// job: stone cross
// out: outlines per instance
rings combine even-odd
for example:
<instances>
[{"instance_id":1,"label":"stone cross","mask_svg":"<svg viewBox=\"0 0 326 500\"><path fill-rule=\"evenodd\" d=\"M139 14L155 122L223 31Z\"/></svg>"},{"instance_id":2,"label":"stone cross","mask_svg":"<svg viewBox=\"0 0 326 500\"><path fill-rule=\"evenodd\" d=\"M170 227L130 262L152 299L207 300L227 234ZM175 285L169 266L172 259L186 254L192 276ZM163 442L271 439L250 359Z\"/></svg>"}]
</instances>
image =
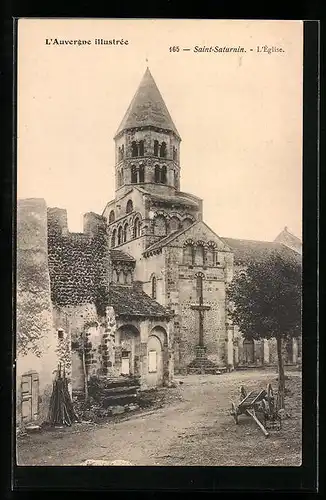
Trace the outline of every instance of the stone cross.
<instances>
[{"instance_id":1,"label":"stone cross","mask_svg":"<svg viewBox=\"0 0 326 500\"><path fill-rule=\"evenodd\" d=\"M198 311L199 315L199 345L200 347L204 347L204 312L209 310L212 308L211 307L203 304L203 296L202 277L198 275L197 280L197 289L199 301L199 305L193 305L192 304L191 309Z\"/></svg>"}]
</instances>

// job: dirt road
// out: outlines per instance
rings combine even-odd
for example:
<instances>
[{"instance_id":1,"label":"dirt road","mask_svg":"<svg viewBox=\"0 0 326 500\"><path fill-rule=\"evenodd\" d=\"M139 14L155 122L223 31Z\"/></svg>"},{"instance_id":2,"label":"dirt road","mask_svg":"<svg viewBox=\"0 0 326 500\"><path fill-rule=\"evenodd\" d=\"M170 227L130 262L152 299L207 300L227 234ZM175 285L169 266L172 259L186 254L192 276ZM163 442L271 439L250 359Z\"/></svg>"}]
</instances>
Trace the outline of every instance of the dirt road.
<instances>
[{"instance_id":1,"label":"dirt road","mask_svg":"<svg viewBox=\"0 0 326 500\"><path fill-rule=\"evenodd\" d=\"M269 381L276 388L276 372L253 371L235 372L216 376L190 376L176 378L184 383L173 389L166 389L175 393L174 403L158 410L145 412L114 423L90 424L86 427L78 424L68 430L49 432L26 437L18 441L18 465L79 465L86 459L107 460L126 460L135 465L155 465L159 466L174 465L202 465L209 466L252 465L299 466L301 459L301 377L299 372L290 372L288 386L291 392L287 399L288 408L291 412L292 418L286 420L281 431L273 431L267 440L255 424L247 416L241 416L237 426L229 413L232 400L238 401L240 385L244 385L250 389L266 387Z\"/></svg>"}]
</instances>

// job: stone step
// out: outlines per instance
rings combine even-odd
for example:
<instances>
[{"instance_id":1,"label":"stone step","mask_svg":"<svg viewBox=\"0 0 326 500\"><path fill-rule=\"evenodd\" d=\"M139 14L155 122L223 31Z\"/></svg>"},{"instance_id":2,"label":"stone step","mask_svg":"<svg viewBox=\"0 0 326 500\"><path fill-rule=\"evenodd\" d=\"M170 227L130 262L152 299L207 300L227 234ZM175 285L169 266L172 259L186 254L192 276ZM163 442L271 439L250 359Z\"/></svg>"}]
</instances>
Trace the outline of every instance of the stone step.
<instances>
[{"instance_id":1,"label":"stone step","mask_svg":"<svg viewBox=\"0 0 326 500\"><path fill-rule=\"evenodd\" d=\"M122 377L111 377L109 378L105 377L101 378L101 383L106 387L119 387L132 386L136 386L140 387L140 379L137 377L126 377L120 376Z\"/></svg>"},{"instance_id":2,"label":"stone step","mask_svg":"<svg viewBox=\"0 0 326 500\"><path fill-rule=\"evenodd\" d=\"M128 386L124 386L104 387L101 392L104 396L108 396L116 394L130 394L134 393L135 395L140 388L139 386L131 385L126 385Z\"/></svg>"},{"instance_id":3,"label":"stone step","mask_svg":"<svg viewBox=\"0 0 326 500\"><path fill-rule=\"evenodd\" d=\"M208 374L217 375L215 374L220 374L221 372L218 368L214 367L216 368L188 368L188 374L194 374L199 375L204 374L204 375Z\"/></svg>"},{"instance_id":4,"label":"stone step","mask_svg":"<svg viewBox=\"0 0 326 500\"><path fill-rule=\"evenodd\" d=\"M103 407L106 408L109 406L115 406L120 405L122 406L128 404L135 403L139 395L135 394L116 394L118 395L113 395L109 397L104 397L102 400Z\"/></svg>"},{"instance_id":5,"label":"stone step","mask_svg":"<svg viewBox=\"0 0 326 500\"><path fill-rule=\"evenodd\" d=\"M191 362L188 366L188 368L194 368L207 367L207 368L211 367L216 369L217 367L213 362L206 358L204 359L196 359Z\"/></svg>"}]
</instances>

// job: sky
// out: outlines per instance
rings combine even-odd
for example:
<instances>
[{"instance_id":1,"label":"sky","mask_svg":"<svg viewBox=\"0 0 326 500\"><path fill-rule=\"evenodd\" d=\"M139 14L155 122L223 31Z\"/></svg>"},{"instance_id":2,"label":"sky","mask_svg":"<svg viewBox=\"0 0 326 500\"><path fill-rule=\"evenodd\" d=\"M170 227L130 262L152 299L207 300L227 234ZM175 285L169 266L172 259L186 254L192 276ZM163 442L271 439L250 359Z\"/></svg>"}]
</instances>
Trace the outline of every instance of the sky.
<instances>
[{"instance_id":1,"label":"sky","mask_svg":"<svg viewBox=\"0 0 326 500\"><path fill-rule=\"evenodd\" d=\"M219 236L271 241L287 226L292 233L301 238L302 226L302 86L303 24L299 21L156 20L20 19L18 25L18 117L17 186L18 198L44 198L49 206L67 208L69 231L82 231L83 214L90 211L102 214L107 202L114 198L114 135L148 65L182 139L180 152L181 170L181 189L202 198L204 202L204 220ZM195 46L243 47L247 52L195 52ZM91 45L48 45L45 40L91 40ZM94 45L94 38L128 40L128 45ZM282 48L283 52L256 51L263 46ZM179 52L169 51L172 46L179 47Z\"/></svg>"}]
</instances>

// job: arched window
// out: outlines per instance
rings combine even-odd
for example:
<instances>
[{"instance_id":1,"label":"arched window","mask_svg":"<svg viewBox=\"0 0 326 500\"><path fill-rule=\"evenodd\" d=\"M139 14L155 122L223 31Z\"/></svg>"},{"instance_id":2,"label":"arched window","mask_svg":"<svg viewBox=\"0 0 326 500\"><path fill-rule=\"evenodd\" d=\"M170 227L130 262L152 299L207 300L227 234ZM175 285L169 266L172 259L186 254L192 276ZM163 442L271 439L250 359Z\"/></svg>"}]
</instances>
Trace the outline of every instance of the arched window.
<instances>
[{"instance_id":1,"label":"arched window","mask_svg":"<svg viewBox=\"0 0 326 500\"><path fill-rule=\"evenodd\" d=\"M191 244L187 244L183 249L183 264L186 265L193 265L193 247Z\"/></svg>"},{"instance_id":2,"label":"arched window","mask_svg":"<svg viewBox=\"0 0 326 500\"><path fill-rule=\"evenodd\" d=\"M158 156L159 150L159 143L156 139L154 142L154 156Z\"/></svg>"},{"instance_id":3,"label":"arched window","mask_svg":"<svg viewBox=\"0 0 326 500\"><path fill-rule=\"evenodd\" d=\"M126 242L128 238L128 224L127 222L124 226L123 231L123 242Z\"/></svg>"},{"instance_id":4,"label":"arched window","mask_svg":"<svg viewBox=\"0 0 326 500\"><path fill-rule=\"evenodd\" d=\"M112 273L112 280L115 284L117 281L117 273L115 269L114 269Z\"/></svg>"},{"instance_id":5,"label":"arched window","mask_svg":"<svg viewBox=\"0 0 326 500\"><path fill-rule=\"evenodd\" d=\"M151 297L154 299L156 299L157 287L157 281L155 276L153 276L151 280Z\"/></svg>"},{"instance_id":6,"label":"arched window","mask_svg":"<svg viewBox=\"0 0 326 500\"><path fill-rule=\"evenodd\" d=\"M139 168L139 182L142 183L144 182L145 173L145 169L143 165L142 164Z\"/></svg>"},{"instance_id":7,"label":"arched window","mask_svg":"<svg viewBox=\"0 0 326 500\"><path fill-rule=\"evenodd\" d=\"M177 149L174 145L173 147L173 160L176 160L177 158Z\"/></svg>"},{"instance_id":8,"label":"arched window","mask_svg":"<svg viewBox=\"0 0 326 500\"><path fill-rule=\"evenodd\" d=\"M118 245L122 244L123 240L123 230L121 225L118 229Z\"/></svg>"},{"instance_id":9,"label":"arched window","mask_svg":"<svg viewBox=\"0 0 326 500\"><path fill-rule=\"evenodd\" d=\"M139 156L144 156L144 141L142 140L140 141L139 142Z\"/></svg>"},{"instance_id":10,"label":"arched window","mask_svg":"<svg viewBox=\"0 0 326 500\"><path fill-rule=\"evenodd\" d=\"M160 157L161 157L165 158L166 156L166 143L164 142L163 141L160 147Z\"/></svg>"},{"instance_id":11,"label":"arched window","mask_svg":"<svg viewBox=\"0 0 326 500\"><path fill-rule=\"evenodd\" d=\"M119 271L116 272L117 278L117 283L120 283L121 277L121 272Z\"/></svg>"},{"instance_id":12,"label":"arched window","mask_svg":"<svg viewBox=\"0 0 326 500\"><path fill-rule=\"evenodd\" d=\"M118 148L118 159L119 161L123 160L124 156L124 145L122 145L122 146Z\"/></svg>"},{"instance_id":13,"label":"arched window","mask_svg":"<svg viewBox=\"0 0 326 500\"><path fill-rule=\"evenodd\" d=\"M162 236L166 236L167 232L167 228L166 221L165 217L163 215L159 215L155 217L154 222L154 235Z\"/></svg>"},{"instance_id":14,"label":"arched window","mask_svg":"<svg viewBox=\"0 0 326 500\"><path fill-rule=\"evenodd\" d=\"M112 233L111 240L111 247L115 247L116 245L116 236L117 232L115 228Z\"/></svg>"},{"instance_id":15,"label":"arched window","mask_svg":"<svg viewBox=\"0 0 326 500\"><path fill-rule=\"evenodd\" d=\"M193 220L190 218L185 218L182 223L183 228L185 229L192 225L193 224Z\"/></svg>"},{"instance_id":16,"label":"arched window","mask_svg":"<svg viewBox=\"0 0 326 500\"><path fill-rule=\"evenodd\" d=\"M155 183L159 183L160 181L160 168L157 164L155 167Z\"/></svg>"},{"instance_id":17,"label":"arched window","mask_svg":"<svg viewBox=\"0 0 326 500\"><path fill-rule=\"evenodd\" d=\"M178 218L176 217L171 217L170 222L170 230L173 232L178 230L179 228L180 222Z\"/></svg>"},{"instance_id":18,"label":"arched window","mask_svg":"<svg viewBox=\"0 0 326 500\"><path fill-rule=\"evenodd\" d=\"M206 265L209 266L214 266L214 256L215 250L213 246L209 246L207 247L206 256Z\"/></svg>"},{"instance_id":19,"label":"arched window","mask_svg":"<svg viewBox=\"0 0 326 500\"><path fill-rule=\"evenodd\" d=\"M132 200L128 200L127 204L126 205L126 213L131 213L133 210L133 204Z\"/></svg>"},{"instance_id":20,"label":"arched window","mask_svg":"<svg viewBox=\"0 0 326 500\"><path fill-rule=\"evenodd\" d=\"M174 184L175 188L178 188L178 174L179 173L175 172L174 179Z\"/></svg>"},{"instance_id":21,"label":"arched window","mask_svg":"<svg viewBox=\"0 0 326 500\"><path fill-rule=\"evenodd\" d=\"M123 184L123 170L122 168L119 172L118 170L118 187L122 186Z\"/></svg>"},{"instance_id":22,"label":"arched window","mask_svg":"<svg viewBox=\"0 0 326 500\"><path fill-rule=\"evenodd\" d=\"M204 264L204 247L201 245L197 245L195 251L195 265L203 266Z\"/></svg>"},{"instance_id":23,"label":"arched window","mask_svg":"<svg viewBox=\"0 0 326 500\"><path fill-rule=\"evenodd\" d=\"M165 165L164 164L161 170L161 183L166 184L167 182L167 169Z\"/></svg>"},{"instance_id":24,"label":"arched window","mask_svg":"<svg viewBox=\"0 0 326 500\"><path fill-rule=\"evenodd\" d=\"M137 217L134 222L134 237L136 238L140 236L141 234L141 222L139 217Z\"/></svg>"},{"instance_id":25,"label":"arched window","mask_svg":"<svg viewBox=\"0 0 326 500\"><path fill-rule=\"evenodd\" d=\"M138 155L138 146L136 142L137 141L132 141L131 147L132 149L132 157L137 157Z\"/></svg>"},{"instance_id":26,"label":"arched window","mask_svg":"<svg viewBox=\"0 0 326 500\"><path fill-rule=\"evenodd\" d=\"M109 224L113 222L114 222L115 218L115 215L114 210L111 210L109 216Z\"/></svg>"},{"instance_id":27,"label":"arched window","mask_svg":"<svg viewBox=\"0 0 326 500\"><path fill-rule=\"evenodd\" d=\"M129 284L132 282L132 278L131 271L127 271L126 276L126 283Z\"/></svg>"},{"instance_id":28,"label":"arched window","mask_svg":"<svg viewBox=\"0 0 326 500\"><path fill-rule=\"evenodd\" d=\"M135 165L132 165L131 170L131 183L137 183L137 169Z\"/></svg>"}]
</instances>

